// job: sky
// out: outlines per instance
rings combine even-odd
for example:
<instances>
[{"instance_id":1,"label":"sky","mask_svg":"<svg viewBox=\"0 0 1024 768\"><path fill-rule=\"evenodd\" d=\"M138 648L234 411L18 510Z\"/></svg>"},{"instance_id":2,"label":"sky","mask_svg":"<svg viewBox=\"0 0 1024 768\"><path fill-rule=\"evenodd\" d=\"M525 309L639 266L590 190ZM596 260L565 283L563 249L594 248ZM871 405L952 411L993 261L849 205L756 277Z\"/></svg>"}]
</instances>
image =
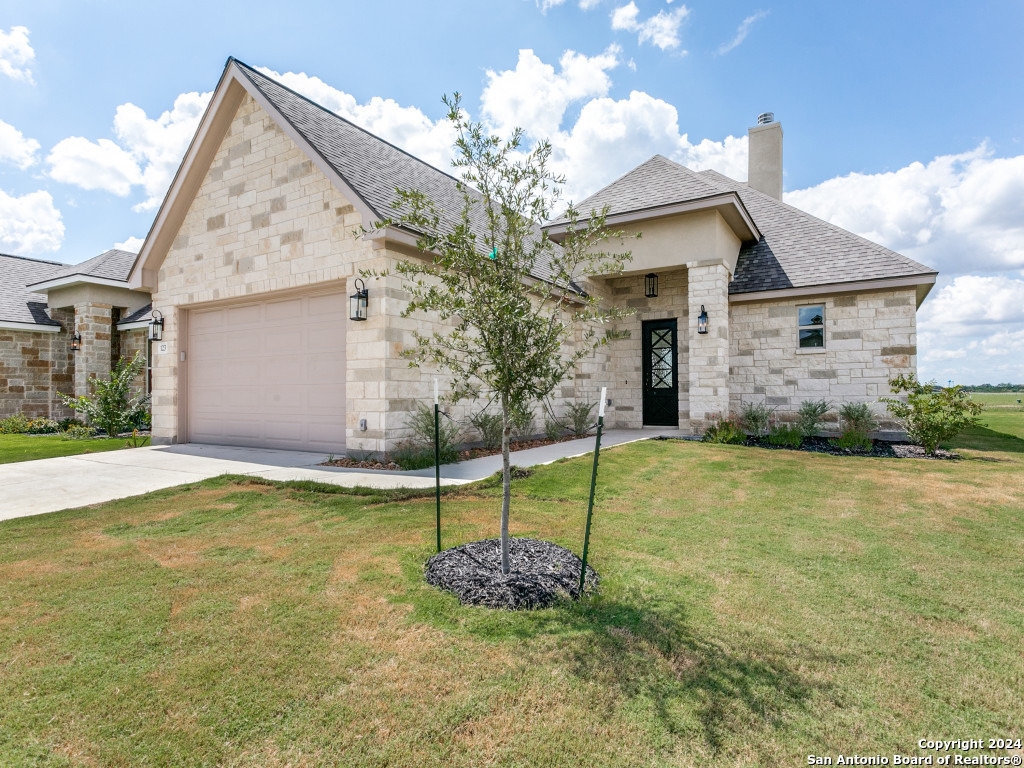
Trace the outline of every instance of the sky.
<instances>
[{"instance_id":1,"label":"sky","mask_svg":"<svg viewBox=\"0 0 1024 768\"><path fill-rule=\"evenodd\" d=\"M579 200L658 152L698 171L709 167L745 181L748 129L761 112L772 111L784 127L784 200L940 271L939 280L917 315L920 378L964 383L1024 382L1024 73L1019 58L1024 2L911 2L807 3L638 0L437 0L430 2L215 3L77 2L0 2L0 251L75 264L115 246L136 250L145 236L229 55L261 69L345 117L444 169L452 142L440 97L458 91L470 116L501 135L522 126L529 141L549 138L570 199Z\"/></svg>"}]
</instances>

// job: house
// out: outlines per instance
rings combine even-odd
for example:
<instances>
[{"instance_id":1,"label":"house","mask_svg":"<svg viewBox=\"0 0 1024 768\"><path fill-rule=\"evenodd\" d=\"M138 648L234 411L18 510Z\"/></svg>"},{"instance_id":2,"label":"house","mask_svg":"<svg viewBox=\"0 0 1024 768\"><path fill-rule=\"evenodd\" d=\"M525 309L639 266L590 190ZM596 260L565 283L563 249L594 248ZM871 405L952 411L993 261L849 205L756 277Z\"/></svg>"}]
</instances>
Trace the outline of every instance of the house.
<instances>
[{"instance_id":1,"label":"house","mask_svg":"<svg viewBox=\"0 0 1024 768\"><path fill-rule=\"evenodd\" d=\"M341 118L237 60L229 59L213 97L127 279L126 296L149 297L164 319L163 339L152 346L153 442L202 442L314 450L388 452L406 437L409 413L432 397L434 372L410 367L401 352L413 343L415 330L430 330L431 318L400 317L408 297L396 275L368 282L366 320L350 320L349 298L361 288L360 270L386 271L399 260L421 258L413 231L372 225L394 216L395 188L418 188L455 216L463 204L455 179ZM583 287L606 302L635 310L554 397L556 407L573 397L595 400L601 386L608 386L607 424L616 427L658 427L701 433L710 422L750 401L766 402L784 416L806 399L873 402L887 391L890 374L916 371L916 311L936 279L935 271L782 203L782 128L765 115L750 132L750 175L746 185L712 172L696 173L658 155L583 201L581 211L608 205L611 224L644 233L629 245L634 257L623 275L590 278ZM42 270L32 290L60 291L46 272ZM557 219L544 226L555 241L565 234L566 222ZM463 418L483 404L459 403L454 417Z\"/></svg>"},{"instance_id":2,"label":"house","mask_svg":"<svg viewBox=\"0 0 1024 768\"><path fill-rule=\"evenodd\" d=\"M150 319L150 294L130 289L126 280L137 255L114 249L75 265L0 254L0 418L22 412L29 417L63 418L74 414L61 405L58 394L87 394L89 377L107 375L120 356L131 358L137 352L148 353L147 330ZM139 382L140 389L146 385L145 375Z\"/></svg>"}]
</instances>

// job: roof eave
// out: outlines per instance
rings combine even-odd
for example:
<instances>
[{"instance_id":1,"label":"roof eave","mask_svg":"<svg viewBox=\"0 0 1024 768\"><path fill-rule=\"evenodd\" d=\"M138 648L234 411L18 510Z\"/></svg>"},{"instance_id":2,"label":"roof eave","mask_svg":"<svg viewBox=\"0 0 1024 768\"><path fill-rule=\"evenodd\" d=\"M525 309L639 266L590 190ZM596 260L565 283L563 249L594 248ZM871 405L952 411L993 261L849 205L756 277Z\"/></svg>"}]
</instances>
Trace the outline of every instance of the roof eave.
<instances>
[{"instance_id":1,"label":"roof eave","mask_svg":"<svg viewBox=\"0 0 1024 768\"><path fill-rule=\"evenodd\" d=\"M918 308L935 283L938 272L929 272L915 275L887 277L866 280L796 286L786 288L733 293L728 294L730 303L736 303L828 295L832 294L871 291L898 288L916 288Z\"/></svg>"},{"instance_id":2,"label":"roof eave","mask_svg":"<svg viewBox=\"0 0 1024 768\"><path fill-rule=\"evenodd\" d=\"M128 281L82 274L73 274L28 285L27 288L34 292L45 292L52 289L68 287L81 284L88 284L131 289Z\"/></svg>"},{"instance_id":3,"label":"roof eave","mask_svg":"<svg viewBox=\"0 0 1024 768\"><path fill-rule=\"evenodd\" d=\"M664 205L609 214L605 220L606 226L613 227L638 223L643 221L707 210L717 210L742 242L757 242L761 237L761 233L736 192L726 192L721 194L697 199L681 201ZM569 222L559 222L542 227L554 242L560 242L568 230ZM589 216L579 219L581 224L589 220Z\"/></svg>"}]
</instances>

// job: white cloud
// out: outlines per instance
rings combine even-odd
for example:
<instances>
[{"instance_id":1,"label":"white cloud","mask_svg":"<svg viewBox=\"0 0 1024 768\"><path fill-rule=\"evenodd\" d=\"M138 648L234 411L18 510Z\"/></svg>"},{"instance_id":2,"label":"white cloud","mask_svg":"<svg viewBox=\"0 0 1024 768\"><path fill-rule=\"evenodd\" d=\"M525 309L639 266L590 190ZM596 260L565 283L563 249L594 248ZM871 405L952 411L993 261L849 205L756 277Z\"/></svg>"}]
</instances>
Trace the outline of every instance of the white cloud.
<instances>
[{"instance_id":1,"label":"white cloud","mask_svg":"<svg viewBox=\"0 0 1024 768\"><path fill-rule=\"evenodd\" d=\"M754 24L761 19L769 15L769 11L760 11L748 17L741 23L733 40L720 46L718 50L718 55L724 55L737 47L745 40Z\"/></svg>"},{"instance_id":2,"label":"white cloud","mask_svg":"<svg viewBox=\"0 0 1024 768\"><path fill-rule=\"evenodd\" d=\"M785 201L951 275L1024 269L1024 155L996 159L985 143L971 152L937 157L927 163L915 162L896 171L876 174L855 173L828 180L814 187L785 194Z\"/></svg>"},{"instance_id":3,"label":"white cloud","mask_svg":"<svg viewBox=\"0 0 1024 768\"><path fill-rule=\"evenodd\" d=\"M661 10L655 15L643 21L639 21L639 9L635 2L631 0L627 5L618 7L611 14L611 26L613 30L621 30L637 32L640 45L648 41L662 50L678 48L681 42L679 32L682 23L689 13L687 6L682 5L671 11ZM681 51L684 55L687 51Z\"/></svg>"},{"instance_id":4,"label":"white cloud","mask_svg":"<svg viewBox=\"0 0 1024 768\"><path fill-rule=\"evenodd\" d=\"M18 81L34 84L31 70L28 66L34 61L35 53L29 42L29 30L23 26L14 26L7 34L0 29L0 73Z\"/></svg>"},{"instance_id":5,"label":"white cloud","mask_svg":"<svg viewBox=\"0 0 1024 768\"><path fill-rule=\"evenodd\" d=\"M135 253L138 253L144 242L144 238L133 236L131 236L123 242L115 243L113 246L114 249L122 250Z\"/></svg>"},{"instance_id":6,"label":"white cloud","mask_svg":"<svg viewBox=\"0 0 1024 768\"><path fill-rule=\"evenodd\" d=\"M611 80L607 73L618 65L619 47L613 45L602 54L590 57L568 50L561 56L559 73L552 66L541 61L531 49L520 50L515 69L498 72L491 70L487 71L487 83L481 97L482 111L493 131L507 137L515 127L522 127L527 135L535 139L551 138L559 130L565 111L571 102L607 94L611 86Z\"/></svg>"},{"instance_id":7,"label":"white cloud","mask_svg":"<svg viewBox=\"0 0 1024 768\"><path fill-rule=\"evenodd\" d=\"M536 0L538 6L543 14L546 14L547 10L553 7L561 5L566 1L564 0Z\"/></svg>"},{"instance_id":8,"label":"white cloud","mask_svg":"<svg viewBox=\"0 0 1024 768\"><path fill-rule=\"evenodd\" d=\"M18 197L10 196L0 189L0 250L21 255L35 254L59 249L63 240L64 228L60 212L54 207L51 195L45 191L37 191Z\"/></svg>"},{"instance_id":9,"label":"white cloud","mask_svg":"<svg viewBox=\"0 0 1024 768\"><path fill-rule=\"evenodd\" d=\"M87 190L104 190L120 196L130 195L137 186L141 186L147 198L133 208L137 211L150 211L160 204L185 153L212 94L191 92L178 95L171 110L165 111L155 118L149 118L144 110L131 103L121 104L115 111L113 131L117 141L104 138L94 142L82 137L69 137L56 144L47 158L50 176L58 181L75 185Z\"/></svg>"},{"instance_id":10,"label":"white cloud","mask_svg":"<svg viewBox=\"0 0 1024 768\"><path fill-rule=\"evenodd\" d=\"M96 143L82 137L69 137L56 144L46 159L50 167L49 174L56 181L72 184L87 190L104 190L120 196L129 195L133 186L142 183L142 172L130 153L109 139L101 139Z\"/></svg>"},{"instance_id":11,"label":"white cloud","mask_svg":"<svg viewBox=\"0 0 1024 768\"><path fill-rule=\"evenodd\" d=\"M40 147L39 143L33 139L26 139L22 133L6 122L0 120L0 162L8 162L24 170L35 164L38 160L36 154Z\"/></svg>"},{"instance_id":12,"label":"white cloud","mask_svg":"<svg viewBox=\"0 0 1024 768\"><path fill-rule=\"evenodd\" d=\"M601 0L579 0L578 6L582 10L587 11L591 10L596 7L600 4Z\"/></svg>"},{"instance_id":13,"label":"white cloud","mask_svg":"<svg viewBox=\"0 0 1024 768\"><path fill-rule=\"evenodd\" d=\"M937 291L922 308L920 316L921 323L942 324L947 328L956 324L971 326L982 324L1024 323L1024 281L1003 275L997 276L966 275L957 277Z\"/></svg>"},{"instance_id":14,"label":"white cloud","mask_svg":"<svg viewBox=\"0 0 1024 768\"><path fill-rule=\"evenodd\" d=\"M262 72L328 109L440 169L447 170L450 165L455 134L447 120L432 121L417 107L403 107L393 100L374 97L364 104L359 104L355 97L323 82L320 78L302 73L289 72L281 74L267 68L257 68Z\"/></svg>"}]
</instances>

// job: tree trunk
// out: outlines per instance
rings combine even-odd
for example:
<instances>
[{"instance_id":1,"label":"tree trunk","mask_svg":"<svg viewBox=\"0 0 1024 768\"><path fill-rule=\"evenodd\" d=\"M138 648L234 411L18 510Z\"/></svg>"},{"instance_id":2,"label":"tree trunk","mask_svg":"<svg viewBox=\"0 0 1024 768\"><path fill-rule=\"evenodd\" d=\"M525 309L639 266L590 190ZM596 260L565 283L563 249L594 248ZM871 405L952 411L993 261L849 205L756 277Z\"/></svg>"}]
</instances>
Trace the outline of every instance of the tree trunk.
<instances>
[{"instance_id":1,"label":"tree trunk","mask_svg":"<svg viewBox=\"0 0 1024 768\"><path fill-rule=\"evenodd\" d=\"M510 571L510 560L509 519L511 474L510 469L510 448L511 422L506 401L502 399L502 407L503 430L502 435L503 492L500 531L501 547L501 566L503 575L508 575Z\"/></svg>"}]
</instances>

